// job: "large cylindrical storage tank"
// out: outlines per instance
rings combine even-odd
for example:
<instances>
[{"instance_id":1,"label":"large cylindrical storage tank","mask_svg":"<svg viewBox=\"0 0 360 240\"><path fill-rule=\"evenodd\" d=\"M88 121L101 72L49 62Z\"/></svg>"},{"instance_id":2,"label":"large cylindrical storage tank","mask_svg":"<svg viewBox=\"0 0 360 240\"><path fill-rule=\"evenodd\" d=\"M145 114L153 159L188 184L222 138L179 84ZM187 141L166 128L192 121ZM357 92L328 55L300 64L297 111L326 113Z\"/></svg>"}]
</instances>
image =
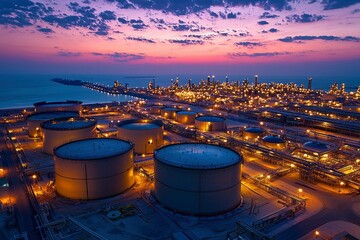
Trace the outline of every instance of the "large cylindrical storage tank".
<instances>
[{"instance_id":1,"label":"large cylindrical storage tank","mask_svg":"<svg viewBox=\"0 0 360 240\"><path fill-rule=\"evenodd\" d=\"M195 119L195 128L201 131L221 131L226 129L226 126L225 119L221 117L213 116L200 116Z\"/></svg>"},{"instance_id":2,"label":"large cylindrical storage tank","mask_svg":"<svg viewBox=\"0 0 360 240\"><path fill-rule=\"evenodd\" d=\"M92 119L80 118L64 118L60 119L56 119L47 121L41 123L41 127L43 134L43 151L49 154L53 154L54 148L71 141L83 139L96 137L96 120Z\"/></svg>"},{"instance_id":3,"label":"large cylindrical storage tank","mask_svg":"<svg viewBox=\"0 0 360 240\"><path fill-rule=\"evenodd\" d=\"M181 109L175 108L162 108L161 111L161 116L167 119L175 119L176 116L176 112L180 110Z\"/></svg>"},{"instance_id":4,"label":"large cylindrical storage tank","mask_svg":"<svg viewBox=\"0 0 360 240\"><path fill-rule=\"evenodd\" d=\"M35 111L36 112L45 112L64 111L72 111L79 112L81 115L82 105L81 107L82 102L80 101L74 101L54 102L44 102L46 101L42 102L34 103Z\"/></svg>"},{"instance_id":5,"label":"large cylindrical storage tank","mask_svg":"<svg viewBox=\"0 0 360 240\"><path fill-rule=\"evenodd\" d=\"M331 148L331 146L325 143L320 142L316 141L308 141L303 144L303 148L308 151L314 153L318 153L318 154L329 151Z\"/></svg>"},{"instance_id":6,"label":"large cylindrical storage tank","mask_svg":"<svg viewBox=\"0 0 360 240\"><path fill-rule=\"evenodd\" d=\"M28 129L28 133L30 137L42 137L42 133L40 125L43 122L53 119L63 118L72 117L77 117L79 116L79 112L70 112L64 111L62 112L43 112L37 113L30 115L27 117Z\"/></svg>"},{"instance_id":7,"label":"large cylindrical storage tank","mask_svg":"<svg viewBox=\"0 0 360 240\"><path fill-rule=\"evenodd\" d=\"M180 111L176 113L176 117L175 120L180 123L185 124L194 124L195 122L195 118L197 117L197 113L196 112L188 111Z\"/></svg>"},{"instance_id":8,"label":"large cylindrical storage tank","mask_svg":"<svg viewBox=\"0 0 360 240\"><path fill-rule=\"evenodd\" d=\"M243 133L243 137L246 139L251 139L258 138L263 135L265 131L261 128L255 127L249 127L245 129Z\"/></svg>"},{"instance_id":9,"label":"large cylindrical storage tank","mask_svg":"<svg viewBox=\"0 0 360 240\"><path fill-rule=\"evenodd\" d=\"M165 107L162 105L151 105L150 108L150 114L157 115L161 115L161 109Z\"/></svg>"},{"instance_id":10,"label":"large cylindrical storage tank","mask_svg":"<svg viewBox=\"0 0 360 240\"><path fill-rule=\"evenodd\" d=\"M124 120L117 124L118 132L118 138L132 142L134 145L134 149L135 153L142 154L152 154L155 149L163 145L164 142L163 137L164 128L161 121L157 121L142 119L133 119L131 120Z\"/></svg>"},{"instance_id":11,"label":"large cylindrical storage tank","mask_svg":"<svg viewBox=\"0 0 360 240\"><path fill-rule=\"evenodd\" d=\"M270 148L277 149L284 149L285 147L285 140L280 137L276 135L270 135L263 137L262 140L265 145L266 146Z\"/></svg>"},{"instance_id":12,"label":"large cylindrical storage tank","mask_svg":"<svg viewBox=\"0 0 360 240\"><path fill-rule=\"evenodd\" d=\"M237 207L241 200L241 165L243 161L242 156L232 149L210 144L194 143L181 143L162 147L154 151L155 175L155 189L154 191L156 199L166 207L178 212L194 215L214 215L224 213Z\"/></svg>"},{"instance_id":13,"label":"large cylindrical storage tank","mask_svg":"<svg viewBox=\"0 0 360 240\"><path fill-rule=\"evenodd\" d=\"M70 142L60 146L54 150L55 178L55 184L57 193L65 197L75 199L95 199L104 198L116 195L130 188L134 184L133 165L133 148L131 143L122 140L110 138L94 138Z\"/></svg>"}]
</instances>

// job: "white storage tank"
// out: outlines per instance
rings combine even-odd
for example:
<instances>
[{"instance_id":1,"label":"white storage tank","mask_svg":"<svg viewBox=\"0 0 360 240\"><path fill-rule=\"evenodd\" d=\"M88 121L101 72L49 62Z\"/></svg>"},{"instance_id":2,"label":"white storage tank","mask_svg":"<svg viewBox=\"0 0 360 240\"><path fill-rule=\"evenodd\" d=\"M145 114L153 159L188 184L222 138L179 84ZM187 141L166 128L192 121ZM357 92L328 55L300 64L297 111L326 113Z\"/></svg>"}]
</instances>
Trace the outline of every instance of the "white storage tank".
<instances>
[{"instance_id":1,"label":"white storage tank","mask_svg":"<svg viewBox=\"0 0 360 240\"><path fill-rule=\"evenodd\" d=\"M258 138L263 135L265 131L261 128L257 127L248 127L244 130L243 135L243 137L246 139L251 139Z\"/></svg>"},{"instance_id":2,"label":"white storage tank","mask_svg":"<svg viewBox=\"0 0 360 240\"><path fill-rule=\"evenodd\" d=\"M195 122L195 118L197 117L197 113L192 111L180 111L176 113L176 118L175 118L177 122L184 124L194 124Z\"/></svg>"},{"instance_id":3,"label":"white storage tank","mask_svg":"<svg viewBox=\"0 0 360 240\"><path fill-rule=\"evenodd\" d=\"M156 121L144 119L133 119L131 120L124 120L117 124L118 132L118 138L132 142L134 145L134 149L135 153L142 154L152 154L155 149L163 145L164 142L163 137L164 128L161 121Z\"/></svg>"},{"instance_id":4,"label":"white storage tank","mask_svg":"<svg viewBox=\"0 0 360 240\"><path fill-rule=\"evenodd\" d=\"M75 111L80 113L78 114L81 114L82 106L81 107L82 102L80 101L74 101L54 102L48 102L44 101L42 102L34 103L35 111L36 112L45 112L64 111Z\"/></svg>"},{"instance_id":5,"label":"white storage tank","mask_svg":"<svg viewBox=\"0 0 360 240\"><path fill-rule=\"evenodd\" d=\"M63 144L71 141L89 138L96 137L96 120L92 119L83 118L77 117L79 118L67 118L55 119L47 121L41 123L41 130L43 133L43 151L49 154L53 154L53 149Z\"/></svg>"},{"instance_id":6,"label":"white storage tank","mask_svg":"<svg viewBox=\"0 0 360 240\"><path fill-rule=\"evenodd\" d=\"M273 149L278 149L280 150L285 148L285 140L280 137L281 136L273 135L269 135L264 137L263 136L262 140L265 145L266 146Z\"/></svg>"},{"instance_id":7,"label":"white storage tank","mask_svg":"<svg viewBox=\"0 0 360 240\"><path fill-rule=\"evenodd\" d=\"M161 111L161 116L165 118L166 119L175 119L176 115L176 112L180 110L181 109L175 108L170 108L166 107L168 108L162 108Z\"/></svg>"},{"instance_id":8,"label":"white storage tank","mask_svg":"<svg viewBox=\"0 0 360 240\"><path fill-rule=\"evenodd\" d=\"M30 115L27 117L28 129L28 133L30 137L42 137L42 133L40 125L42 122L54 119L61 118L73 117L77 117L79 116L79 112L72 112L64 111L62 112L43 112L37 113Z\"/></svg>"},{"instance_id":9,"label":"white storage tank","mask_svg":"<svg viewBox=\"0 0 360 240\"><path fill-rule=\"evenodd\" d=\"M67 143L58 147L54 151L55 177L55 184L57 193L65 197L75 199L86 199L84 200L104 198L116 195L123 192L128 189L134 184L133 164L133 147L131 143L122 140L110 138L92 138L90 139L80 140Z\"/></svg>"},{"instance_id":10,"label":"white storage tank","mask_svg":"<svg viewBox=\"0 0 360 240\"><path fill-rule=\"evenodd\" d=\"M221 117L215 116L200 116L195 119L195 128L201 131L221 131L226 129L226 126L225 119Z\"/></svg>"},{"instance_id":11,"label":"white storage tank","mask_svg":"<svg viewBox=\"0 0 360 240\"><path fill-rule=\"evenodd\" d=\"M199 143L181 143L162 147L154 151L155 175L155 198L166 207L178 212L194 215L212 215L224 213L237 207L241 200L241 166L243 159L241 155L232 149L216 145Z\"/></svg>"}]
</instances>

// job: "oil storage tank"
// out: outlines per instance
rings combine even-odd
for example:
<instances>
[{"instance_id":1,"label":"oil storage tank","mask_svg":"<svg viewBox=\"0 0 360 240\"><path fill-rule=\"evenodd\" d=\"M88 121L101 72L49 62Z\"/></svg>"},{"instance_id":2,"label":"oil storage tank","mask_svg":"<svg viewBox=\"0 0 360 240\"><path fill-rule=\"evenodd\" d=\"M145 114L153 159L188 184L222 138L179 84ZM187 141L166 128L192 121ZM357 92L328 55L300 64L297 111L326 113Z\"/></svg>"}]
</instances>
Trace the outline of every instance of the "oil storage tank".
<instances>
[{"instance_id":1,"label":"oil storage tank","mask_svg":"<svg viewBox=\"0 0 360 240\"><path fill-rule=\"evenodd\" d=\"M124 120L117 124L118 134L118 138L132 142L134 145L134 149L135 153L142 154L149 154L153 153L154 149L155 149L163 145L164 142L163 137L164 127L161 121L154 120L140 119L132 119L130 120Z\"/></svg>"},{"instance_id":2,"label":"oil storage tank","mask_svg":"<svg viewBox=\"0 0 360 240\"><path fill-rule=\"evenodd\" d=\"M83 103L80 101L72 101L54 102L50 102L42 101L44 102L40 102L34 103L35 111L36 112L45 112L64 111L75 111L81 113L82 108L81 104Z\"/></svg>"},{"instance_id":3,"label":"oil storage tank","mask_svg":"<svg viewBox=\"0 0 360 240\"><path fill-rule=\"evenodd\" d=\"M263 135L265 131L261 128L257 127L249 127L244 130L243 135L245 139L252 139L257 138Z\"/></svg>"},{"instance_id":4,"label":"oil storage tank","mask_svg":"<svg viewBox=\"0 0 360 240\"><path fill-rule=\"evenodd\" d=\"M123 192L128 189L134 184L133 165L133 147L131 143L119 139L109 138L92 138L83 140L73 141L57 147L54 151L55 177L55 184L57 193L65 197L75 199L95 199L104 198L116 195Z\"/></svg>"},{"instance_id":5,"label":"oil storage tank","mask_svg":"<svg viewBox=\"0 0 360 240\"><path fill-rule=\"evenodd\" d=\"M166 119L175 119L176 115L176 113L181 109L176 108L172 108L166 107L167 108L162 108L161 111L161 116L165 118Z\"/></svg>"},{"instance_id":6,"label":"oil storage tank","mask_svg":"<svg viewBox=\"0 0 360 240\"><path fill-rule=\"evenodd\" d=\"M231 210L235 208L239 205L241 197L241 166L243 159L241 155L232 149L216 145L199 143L181 143L164 146L154 151L155 175L155 189L154 191L156 199L166 207L178 212L194 215L214 215L223 213Z\"/></svg>"},{"instance_id":7,"label":"oil storage tank","mask_svg":"<svg viewBox=\"0 0 360 240\"><path fill-rule=\"evenodd\" d=\"M53 154L53 149L65 143L76 140L91 138L96 136L96 120L87 118L67 118L55 119L47 121L41 123L41 130L43 133L43 151L49 154Z\"/></svg>"},{"instance_id":8,"label":"oil storage tank","mask_svg":"<svg viewBox=\"0 0 360 240\"><path fill-rule=\"evenodd\" d=\"M180 123L185 124L193 124L195 123L195 119L197 115L197 113L192 111L178 111L176 114L175 120Z\"/></svg>"},{"instance_id":9,"label":"oil storage tank","mask_svg":"<svg viewBox=\"0 0 360 240\"><path fill-rule=\"evenodd\" d=\"M41 123L52 119L62 118L73 117L77 117L79 116L79 112L72 112L64 111L62 112L43 112L37 113L30 115L27 117L28 129L28 133L30 137L42 137L42 134L40 126Z\"/></svg>"},{"instance_id":10,"label":"oil storage tank","mask_svg":"<svg viewBox=\"0 0 360 240\"><path fill-rule=\"evenodd\" d=\"M201 131L221 131L226 129L226 126L225 119L221 117L215 116L200 116L195 119L195 128Z\"/></svg>"},{"instance_id":11,"label":"oil storage tank","mask_svg":"<svg viewBox=\"0 0 360 240\"><path fill-rule=\"evenodd\" d=\"M150 114L157 115L161 115L161 110L165 107L162 105L151 105L150 108Z\"/></svg>"},{"instance_id":12,"label":"oil storage tank","mask_svg":"<svg viewBox=\"0 0 360 240\"><path fill-rule=\"evenodd\" d=\"M280 150L285 148L285 140L280 137L281 136L273 135L269 135L262 138L263 143L268 147L275 149L279 149Z\"/></svg>"}]
</instances>

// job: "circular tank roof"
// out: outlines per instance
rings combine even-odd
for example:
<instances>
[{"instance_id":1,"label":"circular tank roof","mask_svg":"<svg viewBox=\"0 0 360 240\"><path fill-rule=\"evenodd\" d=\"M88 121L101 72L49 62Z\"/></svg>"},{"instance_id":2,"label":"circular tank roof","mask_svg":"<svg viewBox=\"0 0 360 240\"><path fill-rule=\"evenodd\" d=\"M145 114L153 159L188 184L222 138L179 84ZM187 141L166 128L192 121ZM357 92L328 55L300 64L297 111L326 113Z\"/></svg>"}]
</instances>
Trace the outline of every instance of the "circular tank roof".
<instances>
[{"instance_id":1,"label":"circular tank roof","mask_svg":"<svg viewBox=\"0 0 360 240\"><path fill-rule=\"evenodd\" d=\"M129 142L118 139L110 138L92 138L90 139L80 140L67 143L58 147L54 150L54 154L58 157L66 159L75 160L93 160L113 157L127 152L131 150L133 146Z\"/></svg>"},{"instance_id":2,"label":"circular tank roof","mask_svg":"<svg viewBox=\"0 0 360 240\"><path fill-rule=\"evenodd\" d=\"M157 124L149 122L150 123L142 122L138 123L132 123L126 124L121 126L121 128L133 130L140 130L151 129L157 128L161 127Z\"/></svg>"},{"instance_id":3,"label":"circular tank roof","mask_svg":"<svg viewBox=\"0 0 360 240\"><path fill-rule=\"evenodd\" d=\"M330 146L324 143L319 142L315 141L309 141L305 143L304 142L303 146L305 149L317 152L321 152L326 151L330 149Z\"/></svg>"},{"instance_id":4,"label":"circular tank roof","mask_svg":"<svg viewBox=\"0 0 360 240\"><path fill-rule=\"evenodd\" d=\"M247 128L243 131L247 132L252 133L258 133L261 134L259 133L264 133L264 130L260 128L254 127L250 127L248 128Z\"/></svg>"},{"instance_id":5,"label":"circular tank roof","mask_svg":"<svg viewBox=\"0 0 360 240\"><path fill-rule=\"evenodd\" d=\"M60 107L64 106L75 105L82 104L82 102L80 101L66 101L64 102L38 102L33 104L35 107L42 106Z\"/></svg>"},{"instance_id":6,"label":"circular tank roof","mask_svg":"<svg viewBox=\"0 0 360 240\"><path fill-rule=\"evenodd\" d=\"M261 139L265 142L272 143L282 143L286 142L280 137L278 136L268 135L270 136L266 136Z\"/></svg>"},{"instance_id":7,"label":"circular tank roof","mask_svg":"<svg viewBox=\"0 0 360 240\"><path fill-rule=\"evenodd\" d=\"M213 116L200 116L196 118L197 121L210 122L221 122L225 121L225 119L221 117Z\"/></svg>"},{"instance_id":8,"label":"circular tank roof","mask_svg":"<svg viewBox=\"0 0 360 240\"><path fill-rule=\"evenodd\" d=\"M85 128L96 125L96 120L92 119L80 118L60 118L58 119L57 119L46 121L41 124L41 127L45 129L60 130L71 130Z\"/></svg>"},{"instance_id":9,"label":"circular tank roof","mask_svg":"<svg viewBox=\"0 0 360 240\"><path fill-rule=\"evenodd\" d=\"M195 115L198 113L191 111L181 111L177 112L177 115Z\"/></svg>"},{"instance_id":10,"label":"circular tank roof","mask_svg":"<svg viewBox=\"0 0 360 240\"><path fill-rule=\"evenodd\" d=\"M79 116L79 114L78 112L64 111L62 112L46 112L36 113L28 116L27 119L28 120L48 120L58 118L62 118L75 117Z\"/></svg>"},{"instance_id":11,"label":"circular tank roof","mask_svg":"<svg viewBox=\"0 0 360 240\"><path fill-rule=\"evenodd\" d=\"M179 143L165 146L158 149L154 151L154 158L159 161L169 165L185 168L194 169L212 169L221 168L233 165L242 161L242 156L238 153L230 148L222 147L217 145L198 143Z\"/></svg>"},{"instance_id":12,"label":"circular tank roof","mask_svg":"<svg viewBox=\"0 0 360 240\"><path fill-rule=\"evenodd\" d=\"M162 110L169 111L178 111L181 109L175 108L165 107L167 108L162 108Z\"/></svg>"}]
</instances>

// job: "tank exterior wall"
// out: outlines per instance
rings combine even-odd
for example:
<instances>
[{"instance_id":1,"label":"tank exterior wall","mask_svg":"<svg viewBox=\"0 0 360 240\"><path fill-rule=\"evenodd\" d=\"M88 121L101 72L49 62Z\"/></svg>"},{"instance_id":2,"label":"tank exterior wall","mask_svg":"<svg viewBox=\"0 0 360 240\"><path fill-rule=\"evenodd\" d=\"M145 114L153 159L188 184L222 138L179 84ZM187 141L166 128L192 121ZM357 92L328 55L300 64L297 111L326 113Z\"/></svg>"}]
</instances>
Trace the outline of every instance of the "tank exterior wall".
<instances>
[{"instance_id":1,"label":"tank exterior wall","mask_svg":"<svg viewBox=\"0 0 360 240\"><path fill-rule=\"evenodd\" d=\"M162 106L150 106L150 114L157 115L161 115L161 109L164 107Z\"/></svg>"},{"instance_id":2,"label":"tank exterior wall","mask_svg":"<svg viewBox=\"0 0 360 240\"><path fill-rule=\"evenodd\" d=\"M96 137L96 132L95 127L94 125L86 128L67 130L58 130L46 129L42 129L43 135L43 151L48 154L53 154L53 149L59 146L68 142L78 140Z\"/></svg>"},{"instance_id":3,"label":"tank exterior wall","mask_svg":"<svg viewBox=\"0 0 360 240\"><path fill-rule=\"evenodd\" d=\"M163 145L164 144L163 135L164 130L163 126L159 126L158 128L146 129L128 129L120 127L118 127L118 138L124 140L132 142L134 145L134 149L135 153L144 154L152 154L155 149Z\"/></svg>"},{"instance_id":4,"label":"tank exterior wall","mask_svg":"<svg viewBox=\"0 0 360 240\"><path fill-rule=\"evenodd\" d=\"M42 131L40 125L44 120L28 120L28 133L30 137L42 137Z\"/></svg>"},{"instance_id":5,"label":"tank exterior wall","mask_svg":"<svg viewBox=\"0 0 360 240\"><path fill-rule=\"evenodd\" d=\"M65 197L75 199L96 199L108 197L116 195L130 188L134 184L133 163L133 150L132 150L124 154L109 158L92 160L71 160L65 159L55 156L55 181L57 193Z\"/></svg>"},{"instance_id":6,"label":"tank exterior wall","mask_svg":"<svg viewBox=\"0 0 360 240\"><path fill-rule=\"evenodd\" d=\"M262 136L262 133L247 132L245 130L243 133L244 138L248 138L251 139L256 138Z\"/></svg>"},{"instance_id":7,"label":"tank exterior wall","mask_svg":"<svg viewBox=\"0 0 360 240\"><path fill-rule=\"evenodd\" d=\"M240 203L241 197L241 182L240 178L241 174L241 163L226 167L215 169L193 169L181 168L165 164L155 159L155 195L158 201L162 203L166 207L176 211L194 215L211 215L223 213L233 209Z\"/></svg>"},{"instance_id":8,"label":"tank exterior wall","mask_svg":"<svg viewBox=\"0 0 360 240\"><path fill-rule=\"evenodd\" d=\"M167 119L175 119L176 115L176 110L172 110L171 108L171 110L164 108L166 109L161 109L161 116Z\"/></svg>"},{"instance_id":9,"label":"tank exterior wall","mask_svg":"<svg viewBox=\"0 0 360 240\"><path fill-rule=\"evenodd\" d=\"M225 121L217 122L204 121L196 120L195 118L195 128L201 131L220 131L225 130Z\"/></svg>"},{"instance_id":10,"label":"tank exterior wall","mask_svg":"<svg viewBox=\"0 0 360 240\"><path fill-rule=\"evenodd\" d=\"M196 114L176 114L176 118L175 118L177 122L184 124L194 124L195 122Z\"/></svg>"},{"instance_id":11,"label":"tank exterior wall","mask_svg":"<svg viewBox=\"0 0 360 240\"><path fill-rule=\"evenodd\" d=\"M285 148L285 143L276 143L264 142L265 146L266 146L273 149L278 149L280 150Z\"/></svg>"},{"instance_id":12,"label":"tank exterior wall","mask_svg":"<svg viewBox=\"0 0 360 240\"><path fill-rule=\"evenodd\" d=\"M57 105L47 104L35 106L35 112L39 113L42 112L49 112L66 111L70 111L77 112L81 113L82 109L82 105L79 103L73 103L69 104Z\"/></svg>"}]
</instances>

